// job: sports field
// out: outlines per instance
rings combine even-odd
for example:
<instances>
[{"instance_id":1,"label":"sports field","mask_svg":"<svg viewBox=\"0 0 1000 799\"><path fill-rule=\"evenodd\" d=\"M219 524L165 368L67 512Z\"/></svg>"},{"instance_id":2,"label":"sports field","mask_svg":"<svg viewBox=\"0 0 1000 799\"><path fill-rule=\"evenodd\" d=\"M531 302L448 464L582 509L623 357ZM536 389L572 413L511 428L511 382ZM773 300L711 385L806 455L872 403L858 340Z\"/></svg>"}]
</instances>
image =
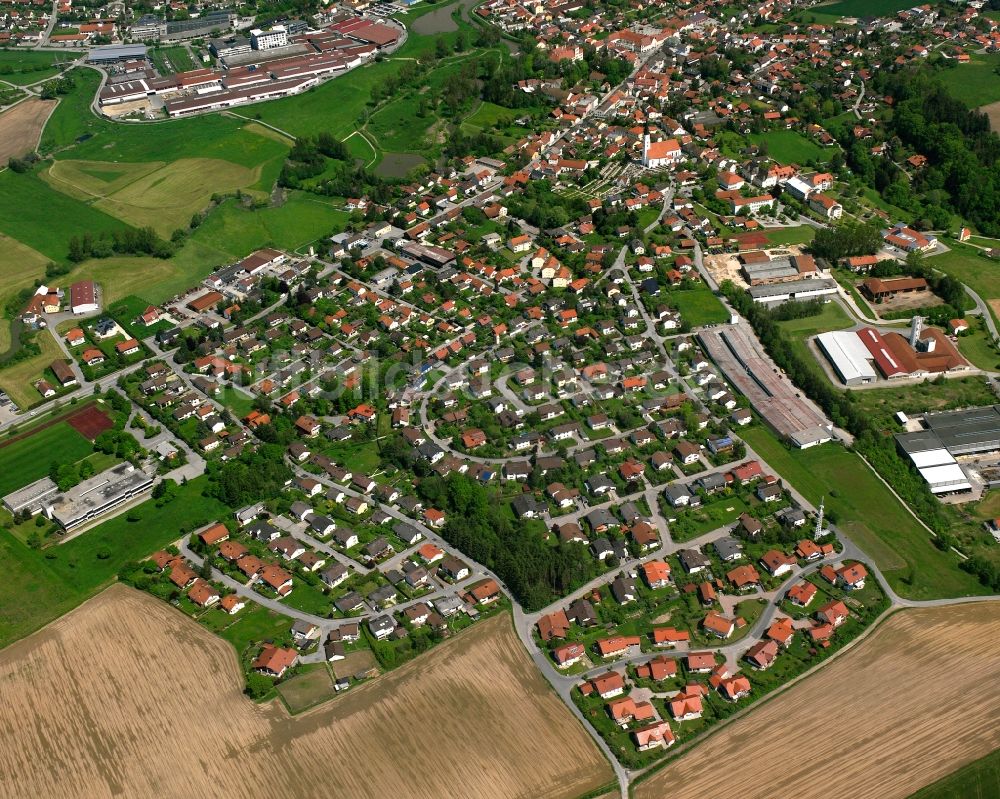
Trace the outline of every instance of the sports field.
<instances>
[{"instance_id":1,"label":"sports field","mask_svg":"<svg viewBox=\"0 0 1000 799\"><path fill-rule=\"evenodd\" d=\"M53 101L30 98L0 114L0 164L6 165L9 159L13 157L19 158L35 151L43 128L56 103Z\"/></svg>"},{"instance_id":2,"label":"sports field","mask_svg":"<svg viewBox=\"0 0 1000 799\"><path fill-rule=\"evenodd\" d=\"M74 795L103 796L257 795L263 786L276 796L398 797L402 799L446 796L572 799L607 785L613 774L594 744L539 674L514 634L506 614L481 623L413 662L293 719L279 702L257 707L242 695L243 677L233 649L160 600L118 585L31 638L0 654L0 794L12 796ZM113 752L114 769L106 767Z\"/></svg>"},{"instance_id":3,"label":"sports field","mask_svg":"<svg viewBox=\"0 0 1000 799\"><path fill-rule=\"evenodd\" d=\"M829 443L803 450L788 450L765 428L758 426L741 431L740 436L778 473L815 505L824 500L827 511L832 512L838 527L850 536L878 565L895 591L908 598L926 599L983 594L985 590L974 577L959 569L957 556L937 550L931 543L931 536L857 455L837 444Z\"/></svg>"},{"instance_id":4,"label":"sports field","mask_svg":"<svg viewBox=\"0 0 1000 799\"><path fill-rule=\"evenodd\" d=\"M1000 711L1000 660L995 657L995 641L1000 632L1000 603L993 602L938 608L900 611L856 647L785 692L721 730L635 788L635 799L686 799L733 796L823 798L831 796L831 785L849 786L859 796L899 799L1000 746L1000 727L995 723Z\"/></svg>"},{"instance_id":5,"label":"sports field","mask_svg":"<svg viewBox=\"0 0 1000 799\"><path fill-rule=\"evenodd\" d=\"M48 474L51 464L55 462L74 463L86 457L93 451L91 442L64 420L54 425L41 430L25 438L0 447L0 497Z\"/></svg>"}]
</instances>

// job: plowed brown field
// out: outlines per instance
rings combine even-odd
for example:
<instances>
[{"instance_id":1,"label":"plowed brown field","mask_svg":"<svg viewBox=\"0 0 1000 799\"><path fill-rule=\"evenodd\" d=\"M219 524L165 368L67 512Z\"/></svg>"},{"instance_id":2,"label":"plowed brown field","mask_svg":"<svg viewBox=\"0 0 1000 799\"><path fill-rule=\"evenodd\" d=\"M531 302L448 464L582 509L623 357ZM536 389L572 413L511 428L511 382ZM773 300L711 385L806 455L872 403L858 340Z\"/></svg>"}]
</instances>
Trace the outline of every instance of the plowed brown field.
<instances>
[{"instance_id":1,"label":"plowed brown field","mask_svg":"<svg viewBox=\"0 0 1000 799\"><path fill-rule=\"evenodd\" d=\"M784 693L724 729L636 788L635 799L680 799L714 797L823 799L841 793L884 799L905 796L1000 746L1000 661L995 652L1000 635L1000 604L992 602L898 612L854 649Z\"/></svg>"},{"instance_id":2,"label":"plowed brown field","mask_svg":"<svg viewBox=\"0 0 1000 799\"><path fill-rule=\"evenodd\" d=\"M156 599L122 586L115 586L43 630L0 652L0 797L211 797L284 796L305 797L415 797L575 797L611 781L613 773L585 732L541 678L515 636L506 615L487 621L405 666L308 713L291 719L278 702L256 707L241 694L243 680L232 648Z\"/></svg>"},{"instance_id":3,"label":"plowed brown field","mask_svg":"<svg viewBox=\"0 0 1000 799\"><path fill-rule=\"evenodd\" d=\"M56 105L56 101L31 98L0 114L0 164L6 165L9 158L23 156L35 150L42 130L49 116Z\"/></svg>"}]
</instances>

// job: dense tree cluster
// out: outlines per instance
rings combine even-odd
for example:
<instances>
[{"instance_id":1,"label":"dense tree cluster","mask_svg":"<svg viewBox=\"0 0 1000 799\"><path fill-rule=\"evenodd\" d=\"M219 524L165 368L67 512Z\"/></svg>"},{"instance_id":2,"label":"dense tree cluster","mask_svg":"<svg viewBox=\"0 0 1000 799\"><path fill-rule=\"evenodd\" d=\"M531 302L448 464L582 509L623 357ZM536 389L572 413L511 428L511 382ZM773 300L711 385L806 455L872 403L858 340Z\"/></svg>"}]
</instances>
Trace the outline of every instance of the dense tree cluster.
<instances>
[{"instance_id":1,"label":"dense tree cluster","mask_svg":"<svg viewBox=\"0 0 1000 799\"><path fill-rule=\"evenodd\" d=\"M151 227L129 228L96 234L88 232L70 239L68 259L76 263L92 258L106 258L116 255L147 255L163 259L171 258L175 251L175 245L159 237Z\"/></svg>"},{"instance_id":2,"label":"dense tree cluster","mask_svg":"<svg viewBox=\"0 0 1000 799\"><path fill-rule=\"evenodd\" d=\"M835 227L819 228L809 249L813 254L834 263L848 257L875 254L883 244L879 226L856 223L846 223Z\"/></svg>"},{"instance_id":3,"label":"dense tree cluster","mask_svg":"<svg viewBox=\"0 0 1000 799\"><path fill-rule=\"evenodd\" d=\"M327 159L349 162L350 156L345 145L328 132L323 132L314 137L299 137L290 151L279 178L280 185L297 189L303 180L322 174L327 166Z\"/></svg>"},{"instance_id":4,"label":"dense tree cluster","mask_svg":"<svg viewBox=\"0 0 1000 799\"><path fill-rule=\"evenodd\" d=\"M923 196L929 208L946 203L986 235L1000 235L1000 136L990 130L988 116L970 109L952 97L928 71L913 68L894 72L886 70L877 72L874 82L876 93L893 96L896 105L888 129L905 146L927 157L929 165L912 176L912 190Z\"/></svg>"},{"instance_id":5,"label":"dense tree cluster","mask_svg":"<svg viewBox=\"0 0 1000 799\"><path fill-rule=\"evenodd\" d=\"M284 488L285 483L293 476L283 460L281 446L265 444L256 451L242 454L240 458L212 465L210 493L224 503L232 507L237 508L265 498L277 496Z\"/></svg>"},{"instance_id":6,"label":"dense tree cluster","mask_svg":"<svg viewBox=\"0 0 1000 799\"><path fill-rule=\"evenodd\" d=\"M582 200L564 197L553 192L547 180L528 182L520 196L514 195L508 202L510 214L542 229L550 229L562 226L581 215L585 210Z\"/></svg>"},{"instance_id":7,"label":"dense tree cluster","mask_svg":"<svg viewBox=\"0 0 1000 799\"><path fill-rule=\"evenodd\" d=\"M559 544L554 546L544 541L538 531L519 521L515 521L504 504L497 503L485 488L466 476L453 473L446 478L428 477L420 482L418 489L426 503L445 510L448 519L441 533L446 540L469 557L493 570L527 611L538 610L597 575L597 564L581 544Z\"/></svg>"}]
</instances>

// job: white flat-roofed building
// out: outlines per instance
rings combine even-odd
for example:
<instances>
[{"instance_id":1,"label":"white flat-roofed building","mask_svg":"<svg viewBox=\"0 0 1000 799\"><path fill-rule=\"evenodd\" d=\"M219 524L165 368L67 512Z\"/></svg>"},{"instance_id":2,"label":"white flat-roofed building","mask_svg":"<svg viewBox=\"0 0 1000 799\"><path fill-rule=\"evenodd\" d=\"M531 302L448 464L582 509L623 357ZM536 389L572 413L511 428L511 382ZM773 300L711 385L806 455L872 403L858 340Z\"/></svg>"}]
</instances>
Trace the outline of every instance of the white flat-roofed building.
<instances>
[{"instance_id":1,"label":"white flat-roofed building","mask_svg":"<svg viewBox=\"0 0 1000 799\"><path fill-rule=\"evenodd\" d=\"M4 507L13 514L20 512L27 509L34 515L41 511L46 503L46 499L59 492L56 484L48 477L44 477L6 495L3 500Z\"/></svg>"},{"instance_id":2,"label":"white flat-roofed building","mask_svg":"<svg viewBox=\"0 0 1000 799\"><path fill-rule=\"evenodd\" d=\"M110 511L152 488L153 476L124 462L80 483L66 492L59 492L46 498L44 511L47 516L68 530L90 521Z\"/></svg>"},{"instance_id":3,"label":"white flat-roofed building","mask_svg":"<svg viewBox=\"0 0 1000 799\"><path fill-rule=\"evenodd\" d=\"M871 354L854 331L832 331L817 335L815 339L817 345L826 357L844 385L851 386L871 383L877 381L877 373L871 363Z\"/></svg>"},{"instance_id":4,"label":"white flat-roofed building","mask_svg":"<svg viewBox=\"0 0 1000 799\"><path fill-rule=\"evenodd\" d=\"M262 51L288 46L288 38L287 29L281 25L277 25L267 30L257 29L251 30L251 46L253 50Z\"/></svg>"},{"instance_id":5,"label":"white flat-roofed building","mask_svg":"<svg viewBox=\"0 0 1000 799\"><path fill-rule=\"evenodd\" d=\"M932 493L937 494L971 491L972 487L967 477L959 465L954 463L927 467L917 469L926 481Z\"/></svg>"}]
</instances>

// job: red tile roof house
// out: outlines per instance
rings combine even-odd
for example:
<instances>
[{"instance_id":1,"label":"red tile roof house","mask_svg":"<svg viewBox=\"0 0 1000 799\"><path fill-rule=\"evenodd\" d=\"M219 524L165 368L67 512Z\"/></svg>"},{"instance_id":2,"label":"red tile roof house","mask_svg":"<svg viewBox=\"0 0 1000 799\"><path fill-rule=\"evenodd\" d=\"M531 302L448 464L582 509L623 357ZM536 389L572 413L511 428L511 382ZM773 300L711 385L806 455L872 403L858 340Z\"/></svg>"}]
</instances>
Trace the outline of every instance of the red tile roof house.
<instances>
[{"instance_id":1,"label":"red tile roof house","mask_svg":"<svg viewBox=\"0 0 1000 799\"><path fill-rule=\"evenodd\" d=\"M802 607L807 606L817 594L818 590L814 584L804 581L793 586L787 591L786 598L793 604Z\"/></svg>"},{"instance_id":2,"label":"red tile roof house","mask_svg":"<svg viewBox=\"0 0 1000 799\"><path fill-rule=\"evenodd\" d=\"M702 699L702 687L697 685L687 686L683 691L674 696L668 703L668 709L672 717L679 722L697 719L701 717L703 708Z\"/></svg>"},{"instance_id":3,"label":"red tile roof house","mask_svg":"<svg viewBox=\"0 0 1000 799\"><path fill-rule=\"evenodd\" d=\"M633 721L643 722L655 719L656 715L653 706L647 701L636 702L630 697L622 697L609 703L607 707L608 713L615 722L624 728L628 724Z\"/></svg>"},{"instance_id":4,"label":"red tile roof house","mask_svg":"<svg viewBox=\"0 0 1000 799\"><path fill-rule=\"evenodd\" d=\"M706 631L720 638L725 639L731 636L736 627L736 621L713 610L708 613L702 623Z\"/></svg>"},{"instance_id":5,"label":"red tile roof house","mask_svg":"<svg viewBox=\"0 0 1000 799\"><path fill-rule=\"evenodd\" d=\"M570 623L564 610L560 610L553 613L541 616L537 623L538 632L543 642L547 642L555 638L561 639L566 637L570 627Z\"/></svg>"},{"instance_id":6,"label":"red tile roof house","mask_svg":"<svg viewBox=\"0 0 1000 799\"><path fill-rule=\"evenodd\" d=\"M648 679L656 681L660 681L677 676L677 662L673 658L669 658L664 655L658 655L649 660L647 663L636 666L636 677L640 679Z\"/></svg>"},{"instance_id":7,"label":"red tile roof house","mask_svg":"<svg viewBox=\"0 0 1000 799\"><path fill-rule=\"evenodd\" d=\"M236 594L229 594L221 598L220 605L221 609L230 615L234 615L246 606L246 600Z\"/></svg>"},{"instance_id":8,"label":"red tile roof house","mask_svg":"<svg viewBox=\"0 0 1000 799\"><path fill-rule=\"evenodd\" d=\"M134 339L130 339L116 344L116 352L122 356L128 356L136 353L140 351L140 345L138 341Z\"/></svg>"},{"instance_id":9,"label":"red tile roof house","mask_svg":"<svg viewBox=\"0 0 1000 799\"><path fill-rule=\"evenodd\" d=\"M776 659L779 649L778 644L773 640L759 642L751 647L745 654L745 658L756 670L765 670L771 666Z\"/></svg>"},{"instance_id":10,"label":"red tile roof house","mask_svg":"<svg viewBox=\"0 0 1000 799\"><path fill-rule=\"evenodd\" d=\"M188 592L188 597L192 602L200 607L210 607L219 601L220 595L218 591L208 582L198 577L194 582Z\"/></svg>"},{"instance_id":11,"label":"red tile roof house","mask_svg":"<svg viewBox=\"0 0 1000 799\"><path fill-rule=\"evenodd\" d=\"M817 610L816 617L822 622L828 623L837 628L849 618L850 614L844 602L840 600L835 600Z\"/></svg>"},{"instance_id":12,"label":"red tile roof house","mask_svg":"<svg viewBox=\"0 0 1000 799\"><path fill-rule=\"evenodd\" d=\"M279 596L284 597L290 594L293 588L293 578L291 574L284 569L276 565L271 564L265 566L260 572L260 580L278 593Z\"/></svg>"},{"instance_id":13,"label":"red tile roof house","mask_svg":"<svg viewBox=\"0 0 1000 799\"><path fill-rule=\"evenodd\" d=\"M595 649L602 658L617 657L625 655L631 647L638 646L641 644L641 639L637 636L615 636L611 637L599 639L595 642Z\"/></svg>"},{"instance_id":14,"label":"red tile roof house","mask_svg":"<svg viewBox=\"0 0 1000 799\"><path fill-rule=\"evenodd\" d=\"M653 629L652 633L654 645L661 648L673 647L680 643L688 643L690 640L690 633L686 631L680 631L672 627L659 627Z\"/></svg>"},{"instance_id":15,"label":"red tile roof house","mask_svg":"<svg viewBox=\"0 0 1000 799\"><path fill-rule=\"evenodd\" d=\"M675 737L670 728L668 723L664 721L659 721L650 725L636 729L632 733L632 737L639 751L646 751L658 747L667 748L675 743Z\"/></svg>"},{"instance_id":16,"label":"red tile roof house","mask_svg":"<svg viewBox=\"0 0 1000 799\"><path fill-rule=\"evenodd\" d=\"M611 671L597 676L591 679L589 683L592 689L603 699L610 699L624 694L625 685L623 675L618 672Z\"/></svg>"},{"instance_id":17,"label":"red tile roof house","mask_svg":"<svg viewBox=\"0 0 1000 799\"><path fill-rule=\"evenodd\" d=\"M666 562L658 560L654 560L642 564L640 568L644 579L649 587L653 590L667 586L670 582L670 566Z\"/></svg>"},{"instance_id":18,"label":"red tile roof house","mask_svg":"<svg viewBox=\"0 0 1000 799\"><path fill-rule=\"evenodd\" d=\"M197 535L206 546L214 546L228 539L230 534L224 524L216 523Z\"/></svg>"},{"instance_id":19,"label":"red tile roof house","mask_svg":"<svg viewBox=\"0 0 1000 799\"><path fill-rule=\"evenodd\" d=\"M169 578L177 587L183 589L188 587L197 577L196 573L181 559L178 558L171 563Z\"/></svg>"},{"instance_id":20,"label":"red tile roof house","mask_svg":"<svg viewBox=\"0 0 1000 799\"><path fill-rule=\"evenodd\" d=\"M715 667L715 654L712 652L692 652L687 654L686 659L686 666L688 671L692 673L708 673Z\"/></svg>"},{"instance_id":21,"label":"red tile roof house","mask_svg":"<svg viewBox=\"0 0 1000 799\"><path fill-rule=\"evenodd\" d=\"M298 659L298 655L293 649L276 647L270 644L265 644L261 652L251 665L252 669L266 675L278 678L283 676L287 670L295 665Z\"/></svg>"},{"instance_id":22,"label":"red tile roof house","mask_svg":"<svg viewBox=\"0 0 1000 799\"><path fill-rule=\"evenodd\" d=\"M469 587L468 592L477 604L483 605L492 603L501 597L501 593L498 585L492 578L488 578Z\"/></svg>"},{"instance_id":23,"label":"red tile roof house","mask_svg":"<svg viewBox=\"0 0 1000 799\"><path fill-rule=\"evenodd\" d=\"M89 348L83 352L81 357L84 363L89 366L99 365L104 362L105 358L103 353L98 348Z\"/></svg>"},{"instance_id":24,"label":"red tile roof house","mask_svg":"<svg viewBox=\"0 0 1000 799\"><path fill-rule=\"evenodd\" d=\"M794 626L790 618L779 618L771 624L765 634L767 638L786 648L790 645L794 635Z\"/></svg>"},{"instance_id":25,"label":"red tile roof house","mask_svg":"<svg viewBox=\"0 0 1000 799\"><path fill-rule=\"evenodd\" d=\"M864 588L867 575L867 571L863 564L858 563L850 565L846 565L837 570L838 583L846 590L859 590Z\"/></svg>"},{"instance_id":26,"label":"red tile roof house","mask_svg":"<svg viewBox=\"0 0 1000 799\"><path fill-rule=\"evenodd\" d=\"M582 644L576 643L570 643L557 647L552 650L552 656L558 668L566 669L572 666L579 662L585 656L585 648Z\"/></svg>"},{"instance_id":27,"label":"red tile roof house","mask_svg":"<svg viewBox=\"0 0 1000 799\"><path fill-rule=\"evenodd\" d=\"M739 675L720 681L718 689L720 694L728 701L734 702L750 694L751 690L751 685L748 679L744 676L740 675Z\"/></svg>"},{"instance_id":28,"label":"red tile roof house","mask_svg":"<svg viewBox=\"0 0 1000 799\"><path fill-rule=\"evenodd\" d=\"M761 557L761 562L772 576L778 577L788 573L797 565L797 559L793 556L785 554L777 550L770 550Z\"/></svg>"}]
</instances>

